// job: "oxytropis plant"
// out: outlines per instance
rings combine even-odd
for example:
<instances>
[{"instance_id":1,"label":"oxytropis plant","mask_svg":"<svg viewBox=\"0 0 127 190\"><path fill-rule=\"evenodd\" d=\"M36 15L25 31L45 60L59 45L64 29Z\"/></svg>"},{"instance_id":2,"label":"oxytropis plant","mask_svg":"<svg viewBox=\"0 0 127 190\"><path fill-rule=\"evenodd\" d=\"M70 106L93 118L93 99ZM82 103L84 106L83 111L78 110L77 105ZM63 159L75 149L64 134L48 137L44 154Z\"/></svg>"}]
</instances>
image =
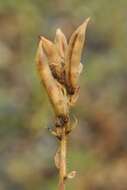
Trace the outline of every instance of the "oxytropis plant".
<instances>
[{"instance_id":1,"label":"oxytropis plant","mask_svg":"<svg viewBox=\"0 0 127 190\"><path fill-rule=\"evenodd\" d=\"M54 42L52 42L41 35L40 38L37 52L36 61L38 72L41 80L44 86L54 110L55 116L54 128L50 130L53 135L58 139L60 144L58 149L54 158L56 167L59 171L59 190L65 190L65 183L68 178L73 178L77 172L73 171L67 174L66 162L67 144L67 139L69 134L77 123L77 119L70 116L70 108L75 105L76 102L79 95L80 88L78 82L79 77L82 70L83 66L80 61L83 47L84 46L86 30L88 22L89 22L89 18L87 18L84 23L79 26L74 32L71 36L69 42L67 42L66 38L62 31L59 29L56 30L56 34Z\"/></svg>"}]
</instances>

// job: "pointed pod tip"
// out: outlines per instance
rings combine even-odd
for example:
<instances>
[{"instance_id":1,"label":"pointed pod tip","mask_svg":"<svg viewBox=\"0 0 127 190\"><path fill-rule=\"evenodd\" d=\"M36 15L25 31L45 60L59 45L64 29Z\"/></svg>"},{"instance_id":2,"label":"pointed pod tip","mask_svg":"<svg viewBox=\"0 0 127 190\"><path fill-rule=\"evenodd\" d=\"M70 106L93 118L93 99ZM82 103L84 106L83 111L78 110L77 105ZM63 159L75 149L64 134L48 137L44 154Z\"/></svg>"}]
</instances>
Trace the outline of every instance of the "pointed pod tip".
<instances>
[{"instance_id":1,"label":"pointed pod tip","mask_svg":"<svg viewBox=\"0 0 127 190\"><path fill-rule=\"evenodd\" d=\"M83 23L81 26L84 28L85 27L86 27L91 19L89 16Z\"/></svg>"},{"instance_id":2,"label":"pointed pod tip","mask_svg":"<svg viewBox=\"0 0 127 190\"><path fill-rule=\"evenodd\" d=\"M86 31L88 23L89 23L90 19L90 17L88 17L79 27L77 30L77 32L79 32L83 34L84 34L85 30Z\"/></svg>"},{"instance_id":3,"label":"pointed pod tip","mask_svg":"<svg viewBox=\"0 0 127 190\"><path fill-rule=\"evenodd\" d=\"M44 50L44 52L45 50L47 54L50 54L48 53L52 51L51 50L53 46L53 45L52 41L51 41L46 38L42 36L41 35L40 39L42 46Z\"/></svg>"},{"instance_id":4,"label":"pointed pod tip","mask_svg":"<svg viewBox=\"0 0 127 190\"><path fill-rule=\"evenodd\" d=\"M87 23L92 19L89 17L84 21Z\"/></svg>"},{"instance_id":5,"label":"pointed pod tip","mask_svg":"<svg viewBox=\"0 0 127 190\"><path fill-rule=\"evenodd\" d=\"M48 41L47 40L45 37L41 36L40 35L40 40L44 41Z\"/></svg>"},{"instance_id":6,"label":"pointed pod tip","mask_svg":"<svg viewBox=\"0 0 127 190\"><path fill-rule=\"evenodd\" d=\"M79 26L75 32L76 33L84 33L86 31L87 27L88 24L91 19L89 16L86 20L85 18L85 21Z\"/></svg>"},{"instance_id":7,"label":"pointed pod tip","mask_svg":"<svg viewBox=\"0 0 127 190\"><path fill-rule=\"evenodd\" d=\"M46 45L48 41L45 37L41 36L40 37L40 41L43 48L44 48L45 47L45 43ZM43 47L43 46L44 46L44 47Z\"/></svg>"},{"instance_id":8,"label":"pointed pod tip","mask_svg":"<svg viewBox=\"0 0 127 190\"><path fill-rule=\"evenodd\" d=\"M60 36L63 37L64 35L64 34L60 28L57 28L56 31L56 36Z\"/></svg>"},{"instance_id":9,"label":"pointed pod tip","mask_svg":"<svg viewBox=\"0 0 127 190\"><path fill-rule=\"evenodd\" d=\"M59 28L56 29L56 34L58 34L62 33L62 30Z\"/></svg>"},{"instance_id":10,"label":"pointed pod tip","mask_svg":"<svg viewBox=\"0 0 127 190\"><path fill-rule=\"evenodd\" d=\"M47 44L48 42L48 44L51 43L52 45L52 42L46 38L42 36L40 36L40 40L45 43Z\"/></svg>"}]
</instances>

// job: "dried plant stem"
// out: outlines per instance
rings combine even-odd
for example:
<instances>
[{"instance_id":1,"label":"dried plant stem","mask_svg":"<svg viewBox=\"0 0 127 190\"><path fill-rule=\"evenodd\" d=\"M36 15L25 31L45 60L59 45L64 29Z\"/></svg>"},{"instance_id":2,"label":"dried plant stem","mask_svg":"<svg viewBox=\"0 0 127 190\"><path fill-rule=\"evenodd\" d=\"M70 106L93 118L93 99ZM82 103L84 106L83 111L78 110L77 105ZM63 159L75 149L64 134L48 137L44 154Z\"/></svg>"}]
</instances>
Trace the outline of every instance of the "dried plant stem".
<instances>
[{"instance_id":1,"label":"dried plant stem","mask_svg":"<svg viewBox=\"0 0 127 190\"><path fill-rule=\"evenodd\" d=\"M89 21L88 17L83 24L79 26L75 32L73 32L68 44L66 38L63 32L58 28L56 32L55 42L51 42L51 41L42 36L40 38L36 61L39 74L42 81L46 90L55 113L56 118L55 123L55 127L50 130L52 134L56 136L60 141L60 147L57 151L54 157L55 164L59 172L59 190L65 190L65 183L67 179L71 179L75 177L77 171L72 171L67 173L66 163L67 141L67 137L77 123L77 119L73 120L70 116L69 112L71 107L75 105L76 102L79 95L79 89L80 89L78 84L79 76L83 67L80 61L84 43L85 41L85 36L87 25Z\"/></svg>"},{"instance_id":2,"label":"dried plant stem","mask_svg":"<svg viewBox=\"0 0 127 190\"><path fill-rule=\"evenodd\" d=\"M67 176L66 171L66 158L67 144L67 137L65 133L65 126L62 130L62 134L60 144L60 161L59 176L59 190L65 190L65 186L66 174Z\"/></svg>"}]
</instances>

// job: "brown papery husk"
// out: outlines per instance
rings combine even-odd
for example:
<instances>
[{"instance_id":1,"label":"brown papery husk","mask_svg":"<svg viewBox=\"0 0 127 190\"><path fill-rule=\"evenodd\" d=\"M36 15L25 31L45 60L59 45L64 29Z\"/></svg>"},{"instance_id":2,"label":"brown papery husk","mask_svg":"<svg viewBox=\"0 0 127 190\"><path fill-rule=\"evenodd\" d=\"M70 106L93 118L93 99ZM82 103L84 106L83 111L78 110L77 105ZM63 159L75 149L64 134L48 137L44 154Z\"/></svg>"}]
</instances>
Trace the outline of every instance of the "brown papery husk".
<instances>
[{"instance_id":1,"label":"brown papery husk","mask_svg":"<svg viewBox=\"0 0 127 190\"><path fill-rule=\"evenodd\" d=\"M59 53L60 57L64 59L66 50L67 48L67 42L66 38L64 34L61 30L61 29L58 28L56 31L55 42L57 48Z\"/></svg>"},{"instance_id":2,"label":"brown papery husk","mask_svg":"<svg viewBox=\"0 0 127 190\"><path fill-rule=\"evenodd\" d=\"M80 61L83 48L84 43L85 41L85 37L87 25L89 21L89 17L88 19L86 19L84 23L77 28L77 29L72 35L70 39L68 48L65 60L66 65L65 67L66 73L66 77L67 83L72 89L76 89L78 81L78 80L80 73Z\"/></svg>"},{"instance_id":3,"label":"brown papery husk","mask_svg":"<svg viewBox=\"0 0 127 190\"><path fill-rule=\"evenodd\" d=\"M52 67L54 67L55 71L58 75L61 73L62 68L61 61L61 57L59 55L57 48L55 44L49 40L43 37L41 37L43 50L48 59L48 64Z\"/></svg>"},{"instance_id":4,"label":"brown papery husk","mask_svg":"<svg viewBox=\"0 0 127 190\"><path fill-rule=\"evenodd\" d=\"M43 51L42 46L42 41L40 40L39 46L38 48L36 60L37 66L38 71L41 79L43 83L49 97L50 101L53 106L55 113L57 116L60 115L66 115L68 114L68 110L67 101L66 97L64 96L60 87L56 81L53 77L48 64L47 63L46 57Z\"/></svg>"}]
</instances>

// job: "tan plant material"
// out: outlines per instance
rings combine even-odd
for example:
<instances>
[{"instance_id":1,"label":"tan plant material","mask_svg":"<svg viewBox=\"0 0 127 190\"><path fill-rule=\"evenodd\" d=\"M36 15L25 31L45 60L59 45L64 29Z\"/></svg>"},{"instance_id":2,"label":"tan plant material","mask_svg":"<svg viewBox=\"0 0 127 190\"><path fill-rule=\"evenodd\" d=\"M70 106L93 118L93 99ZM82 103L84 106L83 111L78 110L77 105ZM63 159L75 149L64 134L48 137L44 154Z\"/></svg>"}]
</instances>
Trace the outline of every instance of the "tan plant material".
<instances>
[{"instance_id":1,"label":"tan plant material","mask_svg":"<svg viewBox=\"0 0 127 190\"><path fill-rule=\"evenodd\" d=\"M54 110L56 119L55 122L55 127L51 130L50 130L52 134L56 136L60 140L60 145L56 153L54 158L55 164L59 172L59 190L65 190L65 182L67 179L71 179L75 177L77 171L73 171L67 174L66 161L66 154L67 136L77 124L77 118L71 118L69 112L70 114L70 107L75 105L79 94L80 89L78 83L79 77L83 67L80 61L83 47L84 46L86 29L89 21L89 17L84 23L77 28L72 35L68 44L65 36L61 30L59 29L56 30L56 34L54 42L52 42L44 37L41 36L40 39L37 52L36 61L38 72L41 80L47 92L49 98Z\"/></svg>"}]
</instances>

